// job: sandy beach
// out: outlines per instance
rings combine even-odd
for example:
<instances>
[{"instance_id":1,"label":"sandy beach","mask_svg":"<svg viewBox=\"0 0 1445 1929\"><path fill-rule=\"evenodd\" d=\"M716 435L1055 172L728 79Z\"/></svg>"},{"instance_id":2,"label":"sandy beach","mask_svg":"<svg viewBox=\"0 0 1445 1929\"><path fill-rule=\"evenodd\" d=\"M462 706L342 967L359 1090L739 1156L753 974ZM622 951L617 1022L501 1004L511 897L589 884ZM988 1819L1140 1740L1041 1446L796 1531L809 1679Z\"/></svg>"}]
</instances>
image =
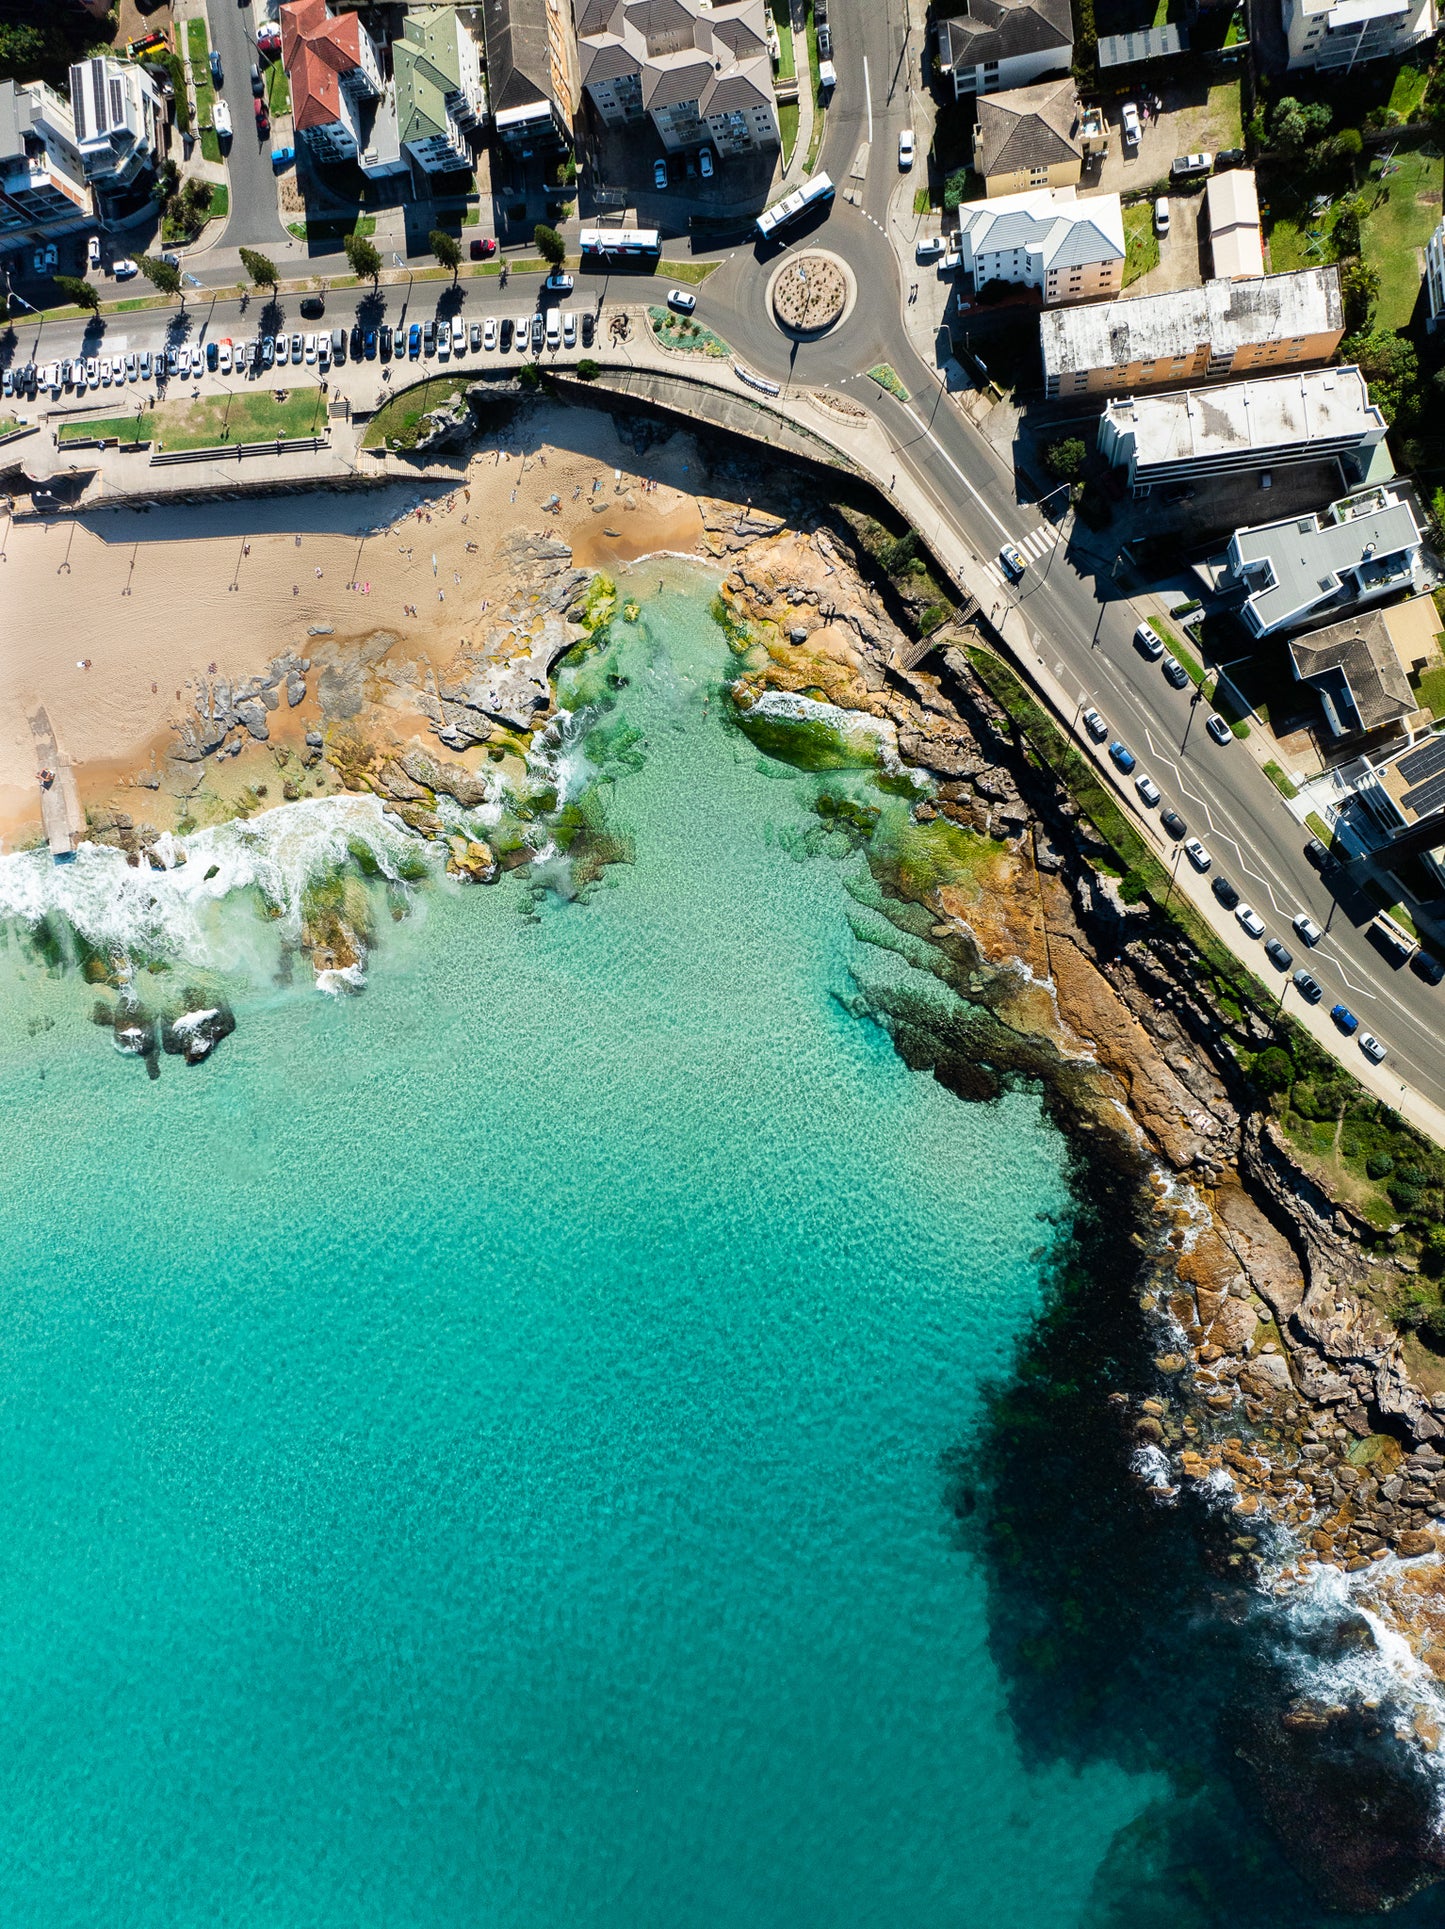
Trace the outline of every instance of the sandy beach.
<instances>
[{"instance_id":1,"label":"sandy beach","mask_svg":"<svg viewBox=\"0 0 1445 1929\"><path fill-rule=\"evenodd\" d=\"M284 650L326 659L382 629L396 635L389 660L445 665L487 607L509 592L498 552L518 530L557 536L571 544L579 566L610 568L656 551L693 552L702 529L694 491L704 479L692 438L680 433L638 455L605 413L542 403L521 410L511 428L480 443L457 485L403 480L358 493L321 490L248 502L127 510L0 524L0 835L9 849L39 833L37 761L30 719L43 706L88 806L125 807L164 828L176 808L166 755L200 678L254 675ZM205 780L236 791L257 781L271 747L255 743ZM313 691L302 705L273 717L273 740L295 744L318 718Z\"/></svg>"}]
</instances>

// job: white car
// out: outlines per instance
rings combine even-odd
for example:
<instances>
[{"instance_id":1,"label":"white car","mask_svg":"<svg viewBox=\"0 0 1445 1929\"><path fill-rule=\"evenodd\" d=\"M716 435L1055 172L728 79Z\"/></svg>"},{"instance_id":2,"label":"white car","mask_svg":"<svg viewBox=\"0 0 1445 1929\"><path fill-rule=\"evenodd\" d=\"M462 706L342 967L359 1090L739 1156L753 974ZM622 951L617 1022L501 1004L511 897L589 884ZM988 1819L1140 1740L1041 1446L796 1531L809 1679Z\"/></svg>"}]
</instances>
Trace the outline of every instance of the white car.
<instances>
[{"instance_id":1,"label":"white car","mask_svg":"<svg viewBox=\"0 0 1445 1929\"><path fill-rule=\"evenodd\" d=\"M1257 912L1248 903L1241 903L1236 909L1235 915L1248 935L1255 939L1263 938L1266 926Z\"/></svg>"},{"instance_id":2,"label":"white car","mask_svg":"<svg viewBox=\"0 0 1445 1929\"><path fill-rule=\"evenodd\" d=\"M1145 773L1141 773L1136 779L1136 788L1146 808L1152 809L1158 806L1161 801L1161 792L1154 780Z\"/></svg>"},{"instance_id":3,"label":"white car","mask_svg":"<svg viewBox=\"0 0 1445 1929\"><path fill-rule=\"evenodd\" d=\"M570 349L576 347L577 337L577 326L576 317L571 309L563 312L562 322L564 346Z\"/></svg>"},{"instance_id":4,"label":"white car","mask_svg":"<svg viewBox=\"0 0 1445 1929\"><path fill-rule=\"evenodd\" d=\"M1386 1056L1386 1049L1374 1035L1364 1031L1359 1037L1358 1043L1365 1055L1377 1064L1383 1061Z\"/></svg>"},{"instance_id":5,"label":"white car","mask_svg":"<svg viewBox=\"0 0 1445 1929\"><path fill-rule=\"evenodd\" d=\"M1145 622L1138 625L1134 634L1134 643L1150 660L1158 660L1164 653L1164 644L1149 623Z\"/></svg>"},{"instance_id":6,"label":"white car","mask_svg":"<svg viewBox=\"0 0 1445 1929\"><path fill-rule=\"evenodd\" d=\"M1083 724L1090 735L1096 742L1105 740L1109 733L1109 725L1097 710L1091 707L1083 712L1082 717Z\"/></svg>"},{"instance_id":7,"label":"white car","mask_svg":"<svg viewBox=\"0 0 1445 1929\"><path fill-rule=\"evenodd\" d=\"M277 336L275 344L275 364L282 366L288 364L290 357L290 344L289 337L283 333Z\"/></svg>"},{"instance_id":8,"label":"white car","mask_svg":"<svg viewBox=\"0 0 1445 1929\"><path fill-rule=\"evenodd\" d=\"M1123 138L1126 144L1137 148L1141 139L1141 128L1137 105L1131 102L1126 102L1121 109L1121 123Z\"/></svg>"},{"instance_id":9,"label":"white car","mask_svg":"<svg viewBox=\"0 0 1445 1929\"><path fill-rule=\"evenodd\" d=\"M1167 235L1170 229L1170 209L1167 197L1161 196L1155 199L1153 219L1155 234L1160 237Z\"/></svg>"},{"instance_id":10,"label":"white car","mask_svg":"<svg viewBox=\"0 0 1445 1929\"><path fill-rule=\"evenodd\" d=\"M1321 928L1306 914L1300 913L1293 918L1293 926L1300 938L1308 945L1312 947L1318 944L1323 935Z\"/></svg>"},{"instance_id":11,"label":"white car","mask_svg":"<svg viewBox=\"0 0 1445 1929\"><path fill-rule=\"evenodd\" d=\"M654 187L659 191L666 190L668 183L668 175L666 162L660 158L654 161Z\"/></svg>"},{"instance_id":12,"label":"white car","mask_svg":"<svg viewBox=\"0 0 1445 1929\"><path fill-rule=\"evenodd\" d=\"M118 355L111 358L111 368L113 381L118 384L123 384L125 379L124 362L122 357Z\"/></svg>"},{"instance_id":13,"label":"white car","mask_svg":"<svg viewBox=\"0 0 1445 1929\"><path fill-rule=\"evenodd\" d=\"M228 374L232 373L233 357L231 344L227 341L222 343L219 348L218 361L218 366L220 374Z\"/></svg>"},{"instance_id":14,"label":"white car","mask_svg":"<svg viewBox=\"0 0 1445 1929\"><path fill-rule=\"evenodd\" d=\"M139 272L138 265L132 258L122 258L114 262L111 273L116 280L127 280L135 277Z\"/></svg>"},{"instance_id":15,"label":"white car","mask_svg":"<svg viewBox=\"0 0 1445 1929\"><path fill-rule=\"evenodd\" d=\"M557 293L570 293L574 287L574 276L560 269L554 269L546 278L543 285L547 291Z\"/></svg>"},{"instance_id":16,"label":"white car","mask_svg":"<svg viewBox=\"0 0 1445 1929\"><path fill-rule=\"evenodd\" d=\"M666 298L668 306L680 312L691 313L696 309L696 296L685 289L675 287L668 290Z\"/></svg>"},{"instance_id":17,"label":"white car","mask_svg":"<svg viewBox=\"0 0 1445 1929\"><path fill-rule=\"evenodd\" d=\"M1212 857L1199 839L1190 837L1184 843L1184 850L1197 872L1203 873L1211 867Z\"/></svg>"},{"instance_id":18,"label":"white car","mask_svg":"<svg viewBox=\"0 0 1445 1929\"><path fill-rule=\"evenodd\" d=\"M317 356L317 339L314 333L306 335L304 347L305 360L307 364L315 363Z\"/></svg>"},{"instance_id":19,"label":"white car","mask_svg":"<svg viewBox=\"0 0 1445 1929\"><path fill-rule=\"evenodd\" d=\"M482 342L485 351L495 351L497 344L498 334L497 321L493 318L488 318L484 324Z\"/></svg>"},{"instance_id":20,"label":"white car","mask_svg":"<svg viewBox=\"0 0 1445 1929\"><path fill-rule=\"evenodd\" d=\"M451 327L451 340L453 354L459 356L465 352L467 344L467 332L465 323L459 318L454 318Z\"/></svg>"},{"instance_id":21,"label":"white car","mask_svg":"<svg viewBox=\"0 0 1445 1929\"><path fill-rule=\"evenodd\" d=\"M698 159L699 173L703 179L712 179L714 171L714 166L711 150L705 146L700 149Z\"/></svg>"},{"instance_id":22,"label":"white car","mask_svg":"<svg viewBox=\"0 0 1445 1929\"><path fill-rule=\"evenodd\" d=\"M907 171L913 167L915 158L915 138L912 128L900 132L898 148L898 163L900 170Z\"/></svg>"},{"instance_id":23,"label":"white car","mask_svg":"<svg viewBox=\"0 0 1445 1929\"><path fill-rule=\"evenodd\" d=\"M915 246L915 258L920 264L940 259L947 251L947 242L941 237L921 238Z\"/></svg>"},{"instance_id":24,"label":"white car","mask_svg":"<svg viewBox=\"0 0 1445 1929\"><path fill-rule=\"evenodd\" d=\"M92 235L88 238L87 247L87 269L91 270L100 268L101 261L100 241L98 235Z\"/></svg>"}]
</instances>

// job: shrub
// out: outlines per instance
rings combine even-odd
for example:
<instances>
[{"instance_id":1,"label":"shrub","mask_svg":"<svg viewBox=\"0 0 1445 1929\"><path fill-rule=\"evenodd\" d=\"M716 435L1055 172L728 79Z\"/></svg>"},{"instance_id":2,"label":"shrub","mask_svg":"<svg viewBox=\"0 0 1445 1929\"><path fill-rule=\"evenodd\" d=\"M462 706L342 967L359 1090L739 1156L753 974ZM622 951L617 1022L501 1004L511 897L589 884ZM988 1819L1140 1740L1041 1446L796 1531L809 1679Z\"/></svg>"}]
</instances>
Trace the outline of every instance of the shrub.
<instances>
[{"instance_id":1,"label":"shrub","mask_svg":"<svg viewBox=\"0 0 1445 1929\"><path fill-rule=\"evenodd\" d=\"M601 374L601 366L595 359L584 357L576 365L576 373L579 379L586 381L596 380Z\"/></svg>"},{"instance_id":2,"label":"shrub","mask_svg":"<svg viewBox=\"0 0 1445 1929\"><path fill-rule=\"evenodd\" d=\"M534 244L540 256L552 266L556 267L561 265L565 259L566 249L565 241L555 228L539 222L534 229Z\"/></svg>"},{"instance_id":3,"label":"shrub","mask_svg":"<svg viewBox=\"0 0 1445 1929\"><path fill-rule=\"evenodd\" d=\"M1080 475L1085 461L1086 451L1084 442L1079 437L1069 437L1051 443L1045 451L1045 465L1051 477L1063 481L1074 480Z\"/></svg>"},{"instance_id":4,"label":"shrub","mask_svg":"<svg viewBox=\"0 0 1445 1929\"><path fill-rule=\"evenodd\" d=\"M1429 1228L1424 1237L1420 1256L1422 1269L1429 1277L1438 1278L1445 1273L1445 1226L1437 1224Z\"/></svg>"},{"instance_id":5,"label":"shrub","mask_svg":"<svg viewBox=\"0 0 1445 1929\"><path fill-rule=\"evenodd\" d=\"M1387 1178L1394 1170L1394 1159L1387 1153L1380 1152L1373 1155L1366 1161L1366 1172L1371 1179L1378 1181Z\"/></svg>"},{"instance_id":6,"label":"shrub","mask_svg":"<svg viewBox=\"0 0 1445 1929\"><path fill-rule=\"evenodd\" d=\"M1263 1090L1270 1093L1284 1092L1288 1089L1294 1077L1293 1063L1286 1052L1278 1046L1272 1045L1258 1055L1254 1063L1254 1075Z\"/></svg>"}]
</instances>

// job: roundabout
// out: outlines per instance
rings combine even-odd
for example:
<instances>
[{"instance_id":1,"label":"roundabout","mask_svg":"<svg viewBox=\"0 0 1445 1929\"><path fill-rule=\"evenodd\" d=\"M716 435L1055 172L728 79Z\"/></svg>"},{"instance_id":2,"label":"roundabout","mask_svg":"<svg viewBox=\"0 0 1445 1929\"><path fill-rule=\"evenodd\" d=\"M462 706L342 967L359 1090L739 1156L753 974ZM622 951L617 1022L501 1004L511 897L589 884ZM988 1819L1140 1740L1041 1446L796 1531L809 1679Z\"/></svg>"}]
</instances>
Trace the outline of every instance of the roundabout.
<instances>
[{"instance_id":1,"label":"roundabout","mask_svg":"<svg viewBox=\"0 0 1445 1929\"><path fill-rule=\"evenodd\" d=\"M856 281L847 263L836 254L815 247L787 257L776 269L769 281L766 298L769 313L780 330L795 339L810 340L826 334L847 317L856 298Z\"/></svg>"}]
</instances>

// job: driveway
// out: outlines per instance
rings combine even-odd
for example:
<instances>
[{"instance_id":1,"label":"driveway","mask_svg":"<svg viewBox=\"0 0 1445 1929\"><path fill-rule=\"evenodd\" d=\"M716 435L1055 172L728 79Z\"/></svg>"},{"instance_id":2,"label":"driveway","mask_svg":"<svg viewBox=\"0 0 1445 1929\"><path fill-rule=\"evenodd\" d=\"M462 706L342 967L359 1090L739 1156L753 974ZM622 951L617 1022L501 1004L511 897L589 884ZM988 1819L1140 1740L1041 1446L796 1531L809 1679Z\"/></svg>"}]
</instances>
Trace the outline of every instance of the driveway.
<instances>
[{"instance_id":1,"label":"driveway","mask_svg":"<svg viewBox=\"0 0 1445 1929\"><path fill-rule=\"evenodd\" d=\"M1163 113L1150 115L1137 148L1125 148L1119 113L1126 99L1140 104L1149 92L1148 82L1142 90L1100 101L1109 125L1109 151L1096 175L1092 170L1085 185L1122 194L1141 193L1156 183L1167 184L1172 160L1182 154L1201 151L1213 154L1241 144L1238 80L1209 86L1196 82L1158 87Z\"/></svg>"},{"instance_id":2,"label":"driveway","mask_svg":"<svg viewBox=\"0 0 1445 1929\"><path fill-rule=\"evenodd\" d=\"M1131 297L1149 295L1202 285L1206 275L1208 249L1203 194L1197 189L1192 192L1170 194L1167 198L1170 212L1170 231L1159 239L1160 259L1158 265L1130 284L1126 292Z\"/></svg>"},{"instance_id":3,"label":"driveway","mask_svg":"<svg viewBox=\"0 0 1445 1929\"><path fill-rule=\"evenodd\" d=\"M255 18L250 0L239 6L235 0L208 0L207 15L211 44L220 52L225 76L223 93L230 109L234 131L227 162L231 211L218 245L233 248L246 245L270 252L290 240L277 213L277 192L270 160L271 136L258 137L254 122L249 72L257 57L254 40Z\"/></svg>"}]
</instances>

